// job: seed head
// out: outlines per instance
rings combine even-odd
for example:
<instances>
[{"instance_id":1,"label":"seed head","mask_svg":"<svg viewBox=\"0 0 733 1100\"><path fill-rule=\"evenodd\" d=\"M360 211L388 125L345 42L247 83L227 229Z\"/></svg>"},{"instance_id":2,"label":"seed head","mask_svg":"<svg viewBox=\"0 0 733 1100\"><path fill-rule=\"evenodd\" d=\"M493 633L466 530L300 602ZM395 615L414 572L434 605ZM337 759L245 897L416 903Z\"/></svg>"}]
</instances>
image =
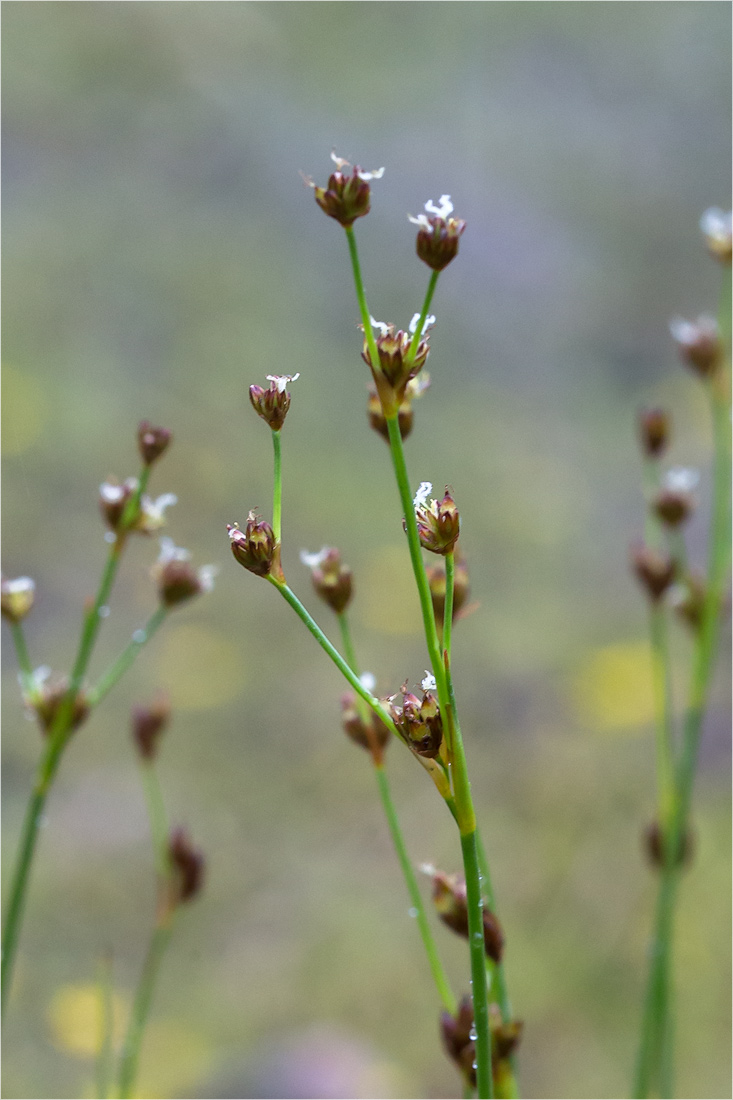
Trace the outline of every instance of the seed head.
<instances>
[{"instance_id":1,"label":"seed head","mask_svg":"<svg viewBox=\"0 0 733 1100\"><path fill-rule=\"evenodd\" d=\"M214 578L217 571L215 566L209 565L195 569L190 563L190 551L177 547L170 538L164 537L160 539L161 552L151 571L151 575L157 586L161 602L164 606L171 608L213 588Z\"/></svg>"},{"instance_id":2,"label":"seed head","mask_svg":"<svg viewBox=\"0 0 733 1100\"><path fill-rule=\"evenodd\" d=\"M152 426L149 421L145 420L140 423L138 430L138 447L145 466L151 466L163 453L169 445L172 439L172 432L166 428Z\"/></svg>"},{"instance_id":3,"label":"seed head","mask_svg":"<svg viewBox=\"0 0 733 1100\"><path fill-rule=\"evenodd\" d=\"M291 395L286 389L287 383L298 379L301 375L297 373L292 376L266 376L271 385L265 389L256 385L250 386L249 393L251 404L260 417L265 420L273 431L277 431L281 429L290 406Z\"/></svg>"},{"instance_id":4,"label":"seed head","mask_svg":"<svg viewBox=\"0 0 733 1100\"><path fill-rule=\"evenodd\" d=\"M193 846L186 831L180 827L173 830L170 837L168 853L171 867L174 905L183 903L190 900L200 892L203 882L205 859L202 852Z\"/></svg>"},{"instance_id":5,"label":"seed head","mask_svg":"<svg viewBox=\"0 0 733 1100\"><path fill-rule=\"evenodd\" d=\"M399 408L405 397L408 385L418 374L424 365L429 353L429 345L427 333L421 337L414 354L410 354L412 335L409 331L395 330L395 326L376 321L370 317L371 325L380 332L375 340L379 361L376 367L372 362L369 344L365 336L362 357L371 370L384 415L391 417L398 413Z\"/></svg>"},{"instance_id":6,"label":"seed head","mask_svg":"<svg viewBox=\"0 0 733 1100\"><path fill-rule=\"evenodd\" d=\"M132 735L141 757L147 760L153 760L157 755L159 739L170 719L170 703L167 695L160 693L151 704L146 706L140 705L132 706Z\"/></svg>"},{"instance_id":7,"label":"seed head","mask_svg":"<svg viewBox=\"0 0 733 1100\"><path fill-rule=\"evenodd\" d=\"M52 728L68 692L70 683L69 678L62 674L52 672L48 667L42 666L33 672L28 690L24 700L29 709L35 712L44 733L48 734ZM81 689L74 700L71 716L70 729L75 730L85 721L89 714L90 709L86 691Z\"/></svg>"},{"instance_id":8,"label":"seed head","mask_svg":"<svg viewBox=\"0 0 733 1100\"><path fill-rule=\"evenodd\" d=\"M421 214L416 217L409 216L409 220L418 226L416 248L419 258L435 271L441 271L454 259L458 251L460 238L466 226L465 221L454 219L449 216L453 211L453 205L450 200L450 195L442 195L437 205L430 200L423 206L427 214Z\"/></svg>"},{"instance_id":9,"label":"seed head","mask_svg":"<svg viewBox=\"0 0 733 1100\"><path fill-rule=\"evenodd\" d=\"M237 525L227 525L233 555L240 565L259 576L266 576L272 571L279 548L272 527L266 522L257 518L254 512L250 510L245 528L242 532Z\"/></svg>"},{"instance_id":10,"label":"seed head","mask_svg":"<svg viewBox=\"0 0 733 1100\"><path fill-rule=\"evenodd\" d=\"M458 510L447 486L445 496L439 501L433 499L428 506L427 498L433 487L429 482L422 482L414 500L415 514L420 541L423 548L437 554L447 555L453 551L460 532L460 519Z\"/></svg>"},{"instance_id":11,"label":"seed head","mask_svg":"<svg viewBox=\"0 0 733 1100\"><path fill-rule=\"evenodd\" d=\"M370 191L369 180L382 178L384 168L369 172L363 171L358 165L354 167L350 174L343 171L352 167L349 162L332 153L331 158L336 166L336 171L332 173L325 188L317 186L310 180L304 177L307 184L313 188L315 200L325 213L336 220L345 228L349 228L356 219L367 214L370 209Z\"/></svg>"},{"instance_id":12,"label":"seed head","mask_svg":"<svg viewBox=\"0 0 733 1100\"><path fill-rule=\"evenodd\" d=\"M35 598L35 583L31 578L25 576L13 579L2 577L0 584L0 607L3 617L13 623L18 623L29 613L33 606Z\"/></svg>"},{"instance_id":13,"label":"seed head","mask_svg":"<svg viewBox=\"0 0 733 1100\"><path fill-rule=\"evenodd\" d=\"M641 543L632 547L631 554L632 566L639 580L646 591L652 602L658 602L673 582L676 571L676 563L671 557Z\"/></svg>"},{"instance_id":14,"label":"seed head","mask_svg":"<svg viewBox=\"0 0 733 1100\"><path fill-rule=\"evenodd\" d=\"M433 871L433 901L437 912L441 920L458 935L468 939L469 932L466 883L460 876L445 874L439 871ZM503 951L504 939L500 925L494 914L484 905L482 911L485 950L487 955L497 963L501 961Z\"/></svg>"},{"instance_id":15,"label":"seed head","mask_svg":"<svg viewBox=\"0 0 733 1100\"><path fill-rule=\"evenodd\" d=\"M476 1072L475 1065L476 1051L474 1023L474 1010L471 996L463 996L455 1017L446 1011L442 1013L440 1019L441 1034L448 1057L453 1061L470 1087L474 1088L476 1084Z\"/></svg>"},{"instance_id":16,"label":"seed head","mask_svg":"<svg viewBox=\"0 0 733 1100\"><path fill-rule=\"evenodd\" d=\"M310 568L313 585L320 598L331 607L336 614L341 614L346 608L351 600L353 587L352 572L349 568L342 564L339 549L325 547L316 554L312 554L302 550L300 556L302 562Z\"/></svg>"},{"instance_id":17,"label":"seed head","mask_svg":"<svg viewBox=\"0 0 733 1100\"><path fill-rule=\"evenodd\" d=\"M723 348L717 324L713 318L707 315L701 315L693 322L678 318L670 322L670 331L676 343L683 362L702 377L711 376L722 361Z\"/></svg>"},{"instance_id":18,"label":"seed head","mask_svg":"<svg viewBox=\"0 0 733 1100\"><path fill-rule=\"evenodd\" d=\"M395 695L389 701L389 708L395 724L410 748L419 756L434 759L439 753L443 737L442 721L436 696L430 688L430 680L424 688L422 700L406 690L407 682L402 687L403 703L401 707L394 703Z\"/></svg>"},{"instance_id":19,"label":"seed head","mask_svg":"<svg viewBox=\"0 0 733 1100\"><path fill-rule=\"evenodd\" d=\"M135 478L128 478L121 485L113 479L100 485L100 505L103 517L111 530L117 534L121 533L128 503L139 489L139 481ZM153 500L145 494L141 495L137 511L124 526L124 530L150 536L165 525L165 510L177 502L177 498L174 494L166 493Z\"/></svg>"},{"instance_id":20,"label":"seed head","mask_svg":"<svg viewBox=\"0 0 733 1100\"><path fill-rule=\"evenodd\" d=\"M648 457L658 457L666 450L669 440L670 419L668 414L662 409L643 409L639 416L639 432L642 449Z\"/></svg>"}]
</instances>

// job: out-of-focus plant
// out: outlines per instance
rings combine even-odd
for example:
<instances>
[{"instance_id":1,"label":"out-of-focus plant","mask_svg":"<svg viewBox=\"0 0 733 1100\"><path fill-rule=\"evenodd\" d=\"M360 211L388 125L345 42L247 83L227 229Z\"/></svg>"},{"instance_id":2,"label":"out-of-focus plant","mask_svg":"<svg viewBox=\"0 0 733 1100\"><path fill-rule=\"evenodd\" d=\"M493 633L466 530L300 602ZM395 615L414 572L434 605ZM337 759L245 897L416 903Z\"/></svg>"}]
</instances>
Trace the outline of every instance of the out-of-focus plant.
<instances>
[{"instance_id":1,"label":"out-of-focus plant","mask_svg":"<svg viewBox=\"0 0 733 1100\"><path fill-rule=\"evenodd\" d=\"M345 230L363 335L361 354L374 381L367 408L370 424L387 440L397 487L401 516L421 608L429 667L415 695L406 679L398 693L376 697L373 680L360 673L345 613L351 597L351 576L334 548L306 557L318 595L335 611L339 621L343 652L339 652L285 580L282 563L282 489L281 430L292 399L287 387L297 376L268 376L269 388L251 387L252 406L270 427L274 449L274 483L272 525L250 511L244 527L229 526L232 554L243 567L267 580L289 604L344 676L355 694L342 700L346 732L369 751L374 765L382 802L444 1010L441 1025L446 1050L461 1072L467 1093L483 1097L518 1095L513 1054L521 1029L512 1016L502 964L503 934L498 923L487 858L478 831L454 689L451 663L453 617L468 593L465 562L456 563L456 546L460 532L460 513L449 488L440 499L431 498L432 486L423 481L416 492L407 471L403 441L413 427L412 403L425 389L423 369L429 354L429 330L435 319L429 312L440 274L456 256L466 223L454 217L450 195L425 203L425 213L410 219L417 227L416 253L431 271L422 307L404 330L374 320L367 305L353 222L370 212L372 180L382 177L383 169L368 173L333 155L336 168L325 187L311 185L318 206ZM390 796L384 763L384 751L389 736L397 737L429 774L458 828L464 876L456 878L435 873L435 899L440 916L449 927L468 938L472 994L458 1006L442 970ZM444 566L426 568L422 552L437 556Z\"/></svg>"},{"instance_id":2,"label":"out-of-focus plant","mask_svg":"<svg viewBox=\"0 0 733 1100\"><path fill-rule=\"evenodd\" d=\"M731 383L730 379L731 289L731 215L713 208L704 214L700 225L709 250L724 268L718 319L703 315L694 322L675 319L670 326L682 358L705 391L711 415L713 447L712 500L706 572L698 573L689 563L682 530L695 505L693 493L699 477L694 471L675 467L662 473L660 462L670 442L670 417L663 409L648 409L640 415L640 429L648 509L644 542L632 548L632 564L649 601L650 634L655 694L657 798L656 818L646 829L645 842L650 861L660 874L639 1048L633 1091L634 1097L674 1096L673 974L672 963L675 913L682 870L693 854L690 811L700 738L716 656L721 619L728 586L730 563L731 485ZM691 632L690 679L681 728L677 728L670 656L669 621L672 610Z\"/></svg>"},{"instance_id":3,"label":"out-of-focus plant","mask_svg":"<svg viewBox=\"0 0 733 1100\"><path fill-rule=\"evenodd\" d=\"M2 614L11 629L19 666L19 676L25 707L37 718L44 740L32 790L27 805L15 865L10 882L2 942L2 1009L4 1014L9 996L32 865L45 806L65 750L77 728L87 719L130 666L173 609L213 586L213 567L193 568L188 551L176 547L170 538L161 538L161 552L151 571L158 598L157 606L145 625L134 632L127 646L93 685L85 681L101 625L110 613L109 601L125 548L131 535L155 535L165 524L165 510L177 500L171 493L152 500L146 493L151 470L171 443L171 432L144 421L139 425L137 440L142 466L139 477L101 484L99 504L107 529L105 538L110 548L97 591L86 607L74 663L68 676L53 673L47 667L34 668L30 658L23 625L34 604L35 584L29 577L2 580L1 595Z\"/></svg>"}]
</instances>

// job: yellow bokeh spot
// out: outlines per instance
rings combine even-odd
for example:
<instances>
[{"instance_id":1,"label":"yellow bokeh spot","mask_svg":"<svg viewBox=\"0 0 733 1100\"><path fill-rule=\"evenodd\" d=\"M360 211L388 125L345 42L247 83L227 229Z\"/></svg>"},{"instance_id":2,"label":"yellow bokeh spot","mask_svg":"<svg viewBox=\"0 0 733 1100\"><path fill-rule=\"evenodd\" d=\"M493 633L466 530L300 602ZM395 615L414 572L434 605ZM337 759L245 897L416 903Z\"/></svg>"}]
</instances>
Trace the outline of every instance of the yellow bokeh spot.
<instances>
[{"instance_id":1,"label":"yellow bokeh spot","mask_svg":"<svg viewBox=\"0 0 733 1100\"><path fill-rule=\"evenodd\" d=\"M651 658L648 641L631 641L607 646L591 652L574 674L569 685L570 696L579 721L586 729L602 732L633 732L651 722L654 716L654 705Z\"/></svg>"},{"instance_id":2,"label":"yellow bokeh spot","mask_svg":"<svg viewBox=\"0 0 733 1100\"><path fill-rule=\"evenodd\" d=\"M420 631L422 623L419 603L411 568L406 537L403 545L381 546L373 552L364 569L363 581L359 580L357 607L362 623L375 631L398 636L413 635Z\"/></svg>"},{"instance_id":3,"label":"yellow bokeh spot","mask_svg":"<svg viewBox=\"0 0 733 1100\"><path fill-rule=\"evenodd\" d=\"M245 656L236 644L220 632L197 624L183 624L169 628L162 640L156 661L156 676L170 691L174 708L195 710L218 706L234 699L242 692L245 682Z\"/></svg>"},{"instance_id":4,"label":"yellow bokeh spot","mask_svg":"<svg viewBox=\"0 0 733 1100\"><path fill-rule=\"evenodd\" d=\"M33 377L13 366L4 365L2 371L2 453L7 456L18 455L29 449L40 436L47 422L49 414L49 404L40 383Z\"/></svg>"},{"instance_id":5,"label":"yellow bokeh spot","mask_svg":"<svg viewBox=\"0 0 733 1100\"><path fill-rule=\"evenodd\" d=\"M102 993L99 986L92 984L68 984L57 988L47 1009L47 1017L54 1045L64 1051L80 1058L94 1058L101 1048L103 1036L104 1018ZM129 1005L125 998L113 991L111 995L112 1040L113 1046L119 1046L123 1039Z\"/></svg>"}]
</instances>

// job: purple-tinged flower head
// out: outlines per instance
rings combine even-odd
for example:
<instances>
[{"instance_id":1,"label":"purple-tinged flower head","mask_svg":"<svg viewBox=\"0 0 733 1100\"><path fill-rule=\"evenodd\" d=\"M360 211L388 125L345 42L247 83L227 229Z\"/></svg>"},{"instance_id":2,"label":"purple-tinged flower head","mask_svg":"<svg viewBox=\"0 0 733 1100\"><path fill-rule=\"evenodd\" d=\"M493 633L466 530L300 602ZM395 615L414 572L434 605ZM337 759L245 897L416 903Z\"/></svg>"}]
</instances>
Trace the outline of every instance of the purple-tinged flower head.
<instances>
[{"instance_id":1,"label":"purple-tinged flower head","mask_svg":"<svg viewBox=\"0 0 733 1100\"><path fill-rule=\"evenodd\" d=\"M427 503L427 499L432 490L432 483L422 482L418 490L413 503L420 542L423 548L437 554L446 555L453 551L460 532L460 519L458 510L448 488L440 501L434 499Z\"/></svg>"},{"instance_id":2,"label":"purple-tinged flower head","mask_svg":"<svg viewBox=\"0 0 733 1100\"><path fill-rule=\"evenodd\" d=\"M140 423L137 436L139 452L146 466L152 465L164 452L172 441L172 432L166 428L153 426L149 421L145 420Z\"/></svg>"},{"instance_id":3,"label":"purple-tinged flower head","mask_svg":"<svg viewBox=\"0 0 733 1100\"><path fill-rule=\"evenodd\" d=\"M370 317L371 326L378 331L375 341L379 361L376 367L372 362L371 352L365 335L362 357L371 370L384 415L390 418L399 413L399 408L404 399L408 385L419 373L426 361L429 353L429 343L428 330L435 320L434 316L426 318L414 354L410 351L417 322L415 317L407 331L396 330L394 325L377 321Z\"/></svg>"},{"instance_id":4,"label":"purple-tinged flower head","mask_svg":"<svg viewBox=\"0 0 733 1100\"><path fill-rule=\"evenodd\" d=\"M678 467L671 469L664 475L660 489L652 501L653 510L662 522L669 527L677 527L689 518L695 506L695 499L692 492L699 482L699 475L697 471Z\"/></svg>"},{"instance_id":5,"label":"purple-tinged flower head","mask_svg":"<svg viewBox=\"0 0 733 1100\"><path fill-rule=\"evenodd\" d=\"M398 407L398 422L401 438L406 439L411 433L414 421L413 401L421 396L430 387L430 378L427 372L423 370L420 374L410 379L406 386L404 395ZM367 412L370 426L389 443L389 432L387 422L379 395L376 388L370 386L367 407Z\"/></svg>"},{"instance_id":6,"label":"purple-tinged flower head","mask_svg":"<svg viewBox=\"0 0 733 1100\"><path fill-rule=\"evenodd\" d=\"M103 517L112 532L119 535L122 531L122 522L128 503L138 490L140 482L135 478L128 478L121 485L113 480L103 483L100 487L100 505ZM165 525L165 512L167 508L177 503L177 497L171 493L166 493L153 500L146 493L141 496L137 512L125 526L125 531L148 535L153 534Z\"/></svg>"},{"instance_id":7,"label":"purple-tinged flower head","mask_svg":"<svg viewBox=\"0 0 733 1100\"><path fill-rule=\"evenodd\" d=\"M416 249L418 257L435 271L441 271L454 259L458 251L460 238L466 227L465 221L450 217L454 208L449 195L441 195L438 205L429 199L424 205L425 213L416 217L408 216L410 221L419 227L416 242Z\"/></svg>"},{"instance_id":8,"label":"purple-tinged flower head","mask_svg":"<svg viewBox=\"0 0 733 1100\"><path fill-rule=\"evenodd\" d=\"M52 729L69 689L70 682L68 677L60 673L56 673L46 666L42 666L34 670L25 686L24 699L25 706L36 715L44 734L48 734ZM90 709L86 691L81 689L75 697L71 713L70 730L76 730L88 717Z\"/></svg>"},{"instance_id":9,"label":"purple-tinged flower head","mask_svg":"<svg viewBox=\"0 0 733 1100\"><path fill-rule=\"evenodd\" d=\"M33 606L35 598L35 582L29 577L24 576L13 579L2 577L0 584L0 607L3 617L13 623L19 623L29 613Z\"/></svg>"},{"instance_id":10,"label":"purple-tinged flower head","mask_svg":"<svg viewBox=\"0 0 733 1100\"><path fill-rule=\"evenodd\" d=\"M205 867L205 859L203 853L193 845L185 829L180 827L173 830L170 836L168 852L171 870L173 894L172 902L174 906L189 901L199 893L202 887Z\"/></svg>"},{"instance_id":11,"label":"purple-tinged flower head","mask_svg":"<svg viewBox=\"0 0 733 1100\"><path fill-rule=\"evenodd\" d=\"M190 563L190 552L183 548L177 547L169 537L162 537L160 541L160 554L151 571L153 579L157 586L161 603L168 608L178 605L198 595L209 591L213 588L214 580L217 570L215 566L209 565L195 569Z\"/></svg>"},{"instance_id":12,"label":"purple-tinged flower head","mask_svg":"<svg viewBox=\"0 0 733 1100\"><path fill-rule=\"evenodd\" d=\"M141 757L146 760L152 760L156 757L160 738L169 721L171 711L169 697L164 693L159 693L150 705L134 705L131 714L133 739Z\"/></svg>"},{"instance_id":13,"label":"purple-tinged flower head","mask_svg":"<svg viewBox=\"0 0 733 1100\"><path fill-rule=\"evenodd\" d=\"M724 211L718 208L710 208L703 213L700 222L700 227L710 254L722 263L730 265L732 256L733 228L733 219L731 211Z\"/></svg>"},{"instance_id":14,"label":"purple-tinged flower head","mask_svg":"<svg viewBox=\"0 0 733 1100\"><path fill-rule=\"evenodd\" d=\"M467 995L462 998L455 1017L446 1011L441 1013L440 1022L441 1034L446 1052L461 1073L470 1089L476 1087L476 1031L474 1025L474 1010L471 996Z\"/></svg>"},{"instance_id":15,"label":"purple-tinged flower head","mask_svg":"<svg viewBox=\"0 0 733 1100\"><path fill-rule=\"evenodd\" d=\"M392 736L390 730L373 710L356 697L354 693L346 693L341 697L342 727L351 740L371 753L374 763L378 765L383 762L385 749ZM372 674L367 672L360 677L361 682L368 691L374 691L375 680Z\"/></svg>"},{"instance_id":16,"label":"purple-tinged flower head","mask_svg":"<svg viewBox=\"0 0 733 1100\"><path fill-rule=\"evenodd\" d=\"M642 543L632 546L631 555L631 564L638 579L652 602L657 603L674 581L677 567L673 558Z\"/></svg>"},{"instance_id":17,"label":"purple-tinged flower head","mask_svg":"<svg viewBox=\"0 0 733 1100\"><path fill-rule=\"evenodd\" d=\"M722 361L723 346L716 321L708 315L701 315L693 322L679 318L673 319L670 323L670 332L677 345L682 361L701 377L711 376Z\"/></svg>"},{"instance_id":18,"label":"purple-tinged flower head","mask_svg":"<svg viewBox=\"0 0 733 1100\"><path fill-rule=\"evenodd\" d=\"M382 178L384 167L370 172L364 171L357 165L352 168L350 163L332 152L330 157L336 166L336 171L332 173L325 188L317 186L309 178L303 177L308 185L313 189L316 202L325 213L336 220L345 228L350 228L356 219L367 214L370 209L370 180ZM351 168L351 172L343 171Z\"/></svg>"},{"instance_id":19,"label":"purple-tinged flower head","mask_svg":"<svg viewBox=\"0 0 733 1100\"><path fill-rule=\"evenodd\" d=\"M466 880L457 875L448 875L431 867L426 867L422 869L432 877L433 885L433 900L437 914L443 922L457 934L467 939L469 933ZM496 962L500 962L503 954L504 936L496 916L484 905L482 910L485 950L486 954Z\"/></svg>"},{"instance_id":20,"label":"purple-tinged flower head","mask_svg":"<svg viewBox=\"0 0 733 1100\"><path fill-rule=\"evenodd\" d=\"M279 431L282 427L291 403L291 394L286 390L287 384L298 379L301 375L297 373L292 376L266 376L271 385L266 389L257 385L250 386L249 395L252 406L261 418L266 421L273 431Z\"/></svg>"},{"instance_id":21,"label":"purple-tinged flower head","mask_svg":"<svg viewBox=\"0 0 733 1100\"><path fill-rule=\"evenodd\" d=\"M443 727L438 702L434 692L436 685L434 676L427 671L421 685L423 690L422 699L407 690L407 681L400 690L403 696L402 706L398 706L394 701L398 696L393 696L388 700L389 710L397 728L410 748L419 756L433 759L439 754L443 738Z\"/></svg>"},{"instance_id":22,"label":"purple-tinged flower head","mask_svg":"<svg viewBox=\"0 0 733 1100\"><path fill-rule=\"evenodd\" d=\"M248 570L259 576L266 576L274 571L279 553L279 547L272 528L267 522L258 519L254 511L250 511L244 530L240 530L236 524L227 526L233 554L238 563Z\"/></svg>"},{"instance_id":23,"label":"purple-tinged flower head","mask_svg":"<svg viewBox=\"0 0 733 1100\"><path fill-rule=\"evenodd\" d=\"M303 564L310 568L313 585L320 598L331 607L336 614L341 614L346 608L351 600L353 589L353 575L350 569L342 563L340 552L337 548L324 547L317 553L310 553L304 550L299 554Z\"/></svg>"},{"instance_id":24,"label":"purple-tinged flower head","mask_svg":"<svg viewBox=\"0 0 733 1100\"><path fill-rule=\"evenodd\" d=\"M670 416L665 410L658 408L644 409L639 413L639 436L643 452L650 458L656 458L662 455L669 444L670 424Z\"/></svg>"}]
</instances>

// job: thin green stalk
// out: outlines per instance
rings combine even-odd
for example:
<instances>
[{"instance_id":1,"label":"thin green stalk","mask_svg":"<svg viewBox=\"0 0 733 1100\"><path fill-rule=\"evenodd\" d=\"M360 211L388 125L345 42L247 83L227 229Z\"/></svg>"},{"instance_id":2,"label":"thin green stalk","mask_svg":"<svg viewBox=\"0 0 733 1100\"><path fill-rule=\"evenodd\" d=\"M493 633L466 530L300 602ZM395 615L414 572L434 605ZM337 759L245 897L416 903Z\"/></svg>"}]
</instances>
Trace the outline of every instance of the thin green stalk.
<instances>
[{"instance_id":1,"label":"thin green stalk","mask_svg":"<svg viewBox=\"0 0 733 1100\"><path fill-rule=\"evenodd\" d=\"M8 907L2 941L2 961L0 968L2 1014L4 1014L9 995L30 872L34 856L39 828L47 796L71 732L74 704L85 676L102 619L100 611L107 603L115 579L129 524L136 514L149 474L149 466L142 471L137 490L127 503L116 539L112 545L105 565L96 597L84 620L80 640L69 683L69 687L47 736L46 746L40 760L25 816L17 858L10 886Z\"/></svg>"},{"instance_id":2,"label":"thin green stalk","mask_svg":"<svg viewBox=\"0 0 733 1100\"><path fill-rule=\"evenodd\" d=\"M274 454L273 510L273 531L276 541L281 543L282 486L281 445L280 430L273 430L272 434Z\"/></svg>"},{"instance_id":3,"label":"thin green stalk","mask_svg":"<svg viewBox=\"0 0 733 1100\"><path fill-rule=\"evenodd\" d=\"M420 890L405 845L403 836L392 800L386 773L383 764L378 764L374 767L382 803L392 839L411 901L413 911L423 943L435 985L443 1005L447 1012L455 1016L457 1004L439 957Z\"/></svg>"},{"instance_id":4,"label":"thin green stalk","mask_svg":"<svg viewBox=\"0 0 733 1100\"><path fill-rule=\"evenodd\" d=\"M412 359L416 352L421 338L423 334L423 329L440 273L439 271L432 270L424 302L408 352L408 358Z\"/></svg>"},{"instance_id":5,"label":"thin green stalk","mask_svg":"<svg viewBox=\"0 0 733 1100\"><path fill-rule=\"evenodd\" d=\"M444 611L444 619L442 645L448 659L448 664L450 667L452 638L452 628L454 597L455 573L455 563L454 552L445 555L446 579L446 585Z\"/></svg>"},{"instance_id":6,"label":"thin green stalk","mask_svg":"<svg viewBox=\"0 0 733 1100\"><path fill-rule=\"evenodd\" d=\"M10 627L16 654L23 693L28 695L32 685L33 670L27 648L22 622L9 621Z\"/></svg>"},{"instance_id":7,"label":"thin green stalk","mask_svg":"<svg viewBox=\"0 0 733 1100\"><path fill-rule=\"evenodd\" d=\"M407 850L399 821L391 795L387 774L383 764L374 760L374 767L381 800L387 822L406 885L435 984L444 1007L452 1015L456 1014L457 1004L442 966L415 874ZM345 655L350 666L355 673L359 670L346 610L338 615Z\"/></svg>"},{"instance_id":8,"label":"thin green stalk","mask_svg":"<svg viewBox=\"0 0 733 1100\"><path fill-rule=\"evenodd\" d=\"M485 964L485 950L483 928L483 899L481 893L476 838L475 832L461 835L461 845L466 878L470 957L476 1050L477 1100L493 1096L493 1081Z\"/></svg>"},{"instance_id":9,"label":"thin green stalk","mask_svg":"<svg viewBox=\"0 0 733 1100\"><path fill-rule=\"evenodd\" d=\"M102 1100L107 1100L112 1080L113 1066L113 1041L114 1019L112 991L113 987L112 960L111 952L107 952L100 960L97 969L97 985L99 994L100 1014L100 1035L95 1070L96 1095Z\"/></svg>"},{"instance_id":10,"label":"thin green stalk","mask_svg":"<svg viewBox=\"0 0 733 1100\"><path fill-rule=\"evenodd\" d=\"M130 1022L123 1046L120 1063L119 1094L121 1100L128 1100L132 1093L136 1077L142 1039L150 1008L153 993L162 960L169 943L173 926L172 913L168 912L163 920L159 921L154 928L144 963L141 977L132 1007Z\"/></svg>"},{"instance_id":11,"label":"thin green stalk","mask_svg":"<svg viewBox=\"0 0 733 1100\"><path fill-rule=\"evenodd\" d=\"M164 621L170 609L161 604L152 615L144 627L135 632L132 639L114 662L102 675L97 683L90 691L88 697L90 707L96 706L116 684L132 664L141 650L152 638Z\"/></svg>"},{"instance_id":12,"label":"thin green stalk","mask_svg":"<svg viewBox=\"0 0 733 1100\"><path fill-rule=\"evenodd\" d=\"M652 673L656 720L656 765L658 789L658 818L662 836L666 837L671 821L676 799L675 764L675 745L673 725L673 707L670 657L666 610L661 601L653 601L650 608L650 626Z\"/></svg>"}]
</instances>

